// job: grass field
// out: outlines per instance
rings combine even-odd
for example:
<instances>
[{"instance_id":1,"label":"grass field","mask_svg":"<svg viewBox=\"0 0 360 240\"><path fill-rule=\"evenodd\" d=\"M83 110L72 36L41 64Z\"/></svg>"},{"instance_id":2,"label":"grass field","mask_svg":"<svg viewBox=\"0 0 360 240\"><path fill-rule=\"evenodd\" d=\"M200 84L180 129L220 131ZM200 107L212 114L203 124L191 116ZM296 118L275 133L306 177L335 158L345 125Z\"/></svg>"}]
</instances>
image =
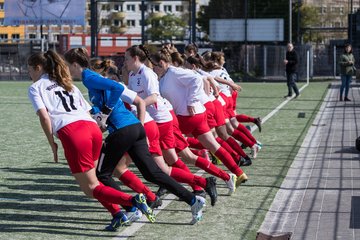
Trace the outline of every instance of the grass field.
<instances>
[{"instance_id":1,"label":"grass field","mask_svg":"<svg viewBox=\"0 0 360 240\"><path fill-rule=\"evenodd\" d=\"M75 239L111 239L118 235L120 240L122 228L116 233L101 231L112 217L95 201L86 197L79 189L69 171L61 150L60 163L53 163L51 151L43 134L38 120L27 97L27 88L31 82L0 82L0 157L0 239ZM290 102L264 124L262 133L255 131L254 135L265 145L252 166L244 168L250 180L239 188L233 196L224 196L227 191L224 181L218 180L218 191L220 195L216 206L212 208L208 202L204 215L204 220L194 226L188 224L191 218L190 208L182 202L175 200L157 215L157 222L153 224L146 222L131 238L140 239L254 239L268 209L300 146L308 128L312 122L327 90L328 82L319 82L310 84L302 93L301 97ZM238 101L238 113L264 117L281 103L286 92L285 83L244 83ZM306 112L306 118L297 118L299 112ZM149 184L156 191L156 186ZM124 191L131 192L124 187ZM195 167L190 169L198 171Z\"/></svg>"}]
</instances>

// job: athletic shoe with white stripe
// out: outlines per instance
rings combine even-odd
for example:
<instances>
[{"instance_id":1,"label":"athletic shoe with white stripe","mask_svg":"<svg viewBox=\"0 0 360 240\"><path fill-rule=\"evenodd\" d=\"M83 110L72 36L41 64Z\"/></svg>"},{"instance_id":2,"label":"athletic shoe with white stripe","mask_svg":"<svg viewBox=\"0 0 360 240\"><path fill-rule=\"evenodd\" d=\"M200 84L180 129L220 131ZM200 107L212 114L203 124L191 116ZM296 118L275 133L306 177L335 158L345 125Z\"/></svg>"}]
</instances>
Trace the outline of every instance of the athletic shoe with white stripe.
<instances>
[{"instance_id":1,"label":"athletic shoe with white stripe","mask_svg":"<svg viewBox=\"0 0 360 240\"><path fill-rule=\"evenodd\" d=\"M229 188L228 195L232 195L235 191L236 190L236 186L237 176L234 174L231 173L229 174L230 178L228 181L225 181L228 188Z\"/></svg>"},{"instance_id":2,"label":"athletic shoe with white stripe","mask_svg":"<svg viewBox=\"0 0 360 240\"><path fill-rule=\"evenodd\" d=\"M190 224L193 224L192 225L198 222L199 221L201 221L203 217L202 210L206 203L206 201L203 197L197 196L196 195L196 200L194 204L191 207L192 216L192 220L191 220Z\"/></svg>"}]
</instances>

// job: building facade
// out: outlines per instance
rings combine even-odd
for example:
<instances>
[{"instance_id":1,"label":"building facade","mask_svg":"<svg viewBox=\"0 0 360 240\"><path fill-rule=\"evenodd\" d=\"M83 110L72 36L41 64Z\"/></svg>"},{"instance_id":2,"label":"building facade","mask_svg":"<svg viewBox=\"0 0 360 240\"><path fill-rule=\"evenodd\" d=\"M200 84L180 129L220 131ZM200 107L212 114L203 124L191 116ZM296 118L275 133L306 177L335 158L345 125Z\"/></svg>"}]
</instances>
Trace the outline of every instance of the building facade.
<instances>
[{"instance_id":1,"label":"building facade","mask_svg":"<svg viewBox=\"0 0 360 240\"><path fill-rule=\"evenodd\" d=\"M348 14L357 12L360 6L360 1L353 1L352 10L351 7L351 0L302 0L302 3L305 4L314 6L317 10L319 17L320 21L311 27L316 29L311 32L314 34L321 34L321 43L329 43L330 40L339 39L347 39L348 35L347 29L348 27Z\"/></svg>"}]
</instances>

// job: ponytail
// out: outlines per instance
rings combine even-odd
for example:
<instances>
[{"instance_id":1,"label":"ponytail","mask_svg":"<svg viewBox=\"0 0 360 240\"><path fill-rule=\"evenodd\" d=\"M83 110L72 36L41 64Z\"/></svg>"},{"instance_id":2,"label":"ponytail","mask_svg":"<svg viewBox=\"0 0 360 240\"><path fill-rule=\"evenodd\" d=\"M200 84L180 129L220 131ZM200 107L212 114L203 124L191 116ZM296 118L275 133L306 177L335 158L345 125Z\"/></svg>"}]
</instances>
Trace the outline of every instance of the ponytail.
<instances>
[{"instance_id":1,"label":"ponytail","mask_svg":"<svg viewBox=\"0 0 360 240\"><path fill-rule=\"evenodd\" d=\"M73 83L68 67L65 62L57 53L52 50L49 50L45 53L36 53L32 55L28 59L28 65L34 67L41 65L43 68L44 72L48 74L50 80L56 81L58 85L62 87L69 92L73 90Z\"/></svg>"}]
</instances>

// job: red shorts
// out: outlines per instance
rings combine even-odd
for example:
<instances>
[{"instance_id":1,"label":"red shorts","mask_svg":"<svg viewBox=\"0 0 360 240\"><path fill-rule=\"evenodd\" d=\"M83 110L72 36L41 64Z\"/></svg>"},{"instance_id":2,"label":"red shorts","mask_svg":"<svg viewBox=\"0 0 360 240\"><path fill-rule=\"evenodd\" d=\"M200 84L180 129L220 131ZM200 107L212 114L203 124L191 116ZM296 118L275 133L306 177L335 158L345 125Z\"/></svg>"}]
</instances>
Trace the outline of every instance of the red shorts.
<instances>
[{"instance_id":1,"label":"red shorts","mask_svg":"<svg viewBox=\"0 0 360 240\"><path fill-rule=\"evenodd\" d=\"M210 131L210 129L207 123L206 117L206 113L204 111L204 113L193 115L195 116L185 116L177 115L177 117L179 121L179 126L182 133L187 134L191 134L196 138L200 135L204 134Z\"/></svg>"},{"instance_id":2,"label":"red shorts","mask_svg":"<svg viewBox=\"0 0 360 240\"><path fill-rule=\"evenodd\" d=\"M224 110L225 118L229 119L236 116L235 115L233 108L233 100L231 96L229 97L228 97L222 93L220 93L220 94L226 103L224 107Z\"/></svg>"},{"instance_id":3,"label":"red shorts","mask_svg":"<svg viewBox=\"0 0 360 240\"><path fill-rule=\"evenodd\" d=\"M161 149L165 150L175 148L175 138L173 132L173 122L171 121L163 123L157 123L160 135L160 139L159 140Z\"/></svg>"},{"instance_id":4,"label":"red shorts","mask_svg":"<svg viewBox=\"0 0 360 240\"><path fill-rule=\"evenodd\" d=\"M170 111L170 112L173 118L173 131L175 139L175 148L176 152L180 152L185 149L185 148L189 146L188 142L187 141L182 134L179 127L179 123L177 118L173 110Z\"/></svg>"},{"instance_id":5,"label":"red shorts","mask_svg":"<svg viewBox=\"0 0 360 240\"><path fill-rule=\"evenodd\" d=\"M57 133L60 140L64 149L64 153L71 171L74 174L87 172L95 167L94 162L99 159L101 149L102 145L102 133L96 123L88 121L78 121L71 123L60 129Z\"/></svg>"},{"instance_id":6,"label":"red shorts","mask_svg":"<svg viewBox=\"0 0 360 240\"><path fill-rule=\"evenodd\" d=\"M208 125L210 128L211 129L218 126L216 121L215 118L215 107L211 101L208 102L204 104L204 105L206 109L207 121Z\"/></svg>"},{"instance_id":7,"label":"red shorts","mask_svg":"<svg viewBox=\"0 0 360 240\"><path fill-rule=\"evenodd\" d=\"M234 111L236 111L237 100L238 92L239 91L233 91L232 94L233 108Z\"/></svg>"},{"instance_id":8,"label":"red shorts","mask_svg":"<svg viewBox=\"0 0 360 240\"><path fill-rule=\"evenodd\" d=\"M160 136L159 131L157 125L155 121L151 121L144 124L144 127L148 141L149 148L149 152L152 154L156 154L157 155L162 156L162 152L160 147L159 140Z\"/></svg>"},{"instance_id":9,"label":"red shorts","mask_svg":"<svg viewBox=\"0 0 360 240\"><path fill-rule=\"evenodd\" d=\"M214 117L216 122L217 122L217 126L221 126L225 124L225 119L223 107L221 104L222 103L218 100L216 98L213 102L213 104L215 108L215 113Z\"/></svg>"}]
</instances>

